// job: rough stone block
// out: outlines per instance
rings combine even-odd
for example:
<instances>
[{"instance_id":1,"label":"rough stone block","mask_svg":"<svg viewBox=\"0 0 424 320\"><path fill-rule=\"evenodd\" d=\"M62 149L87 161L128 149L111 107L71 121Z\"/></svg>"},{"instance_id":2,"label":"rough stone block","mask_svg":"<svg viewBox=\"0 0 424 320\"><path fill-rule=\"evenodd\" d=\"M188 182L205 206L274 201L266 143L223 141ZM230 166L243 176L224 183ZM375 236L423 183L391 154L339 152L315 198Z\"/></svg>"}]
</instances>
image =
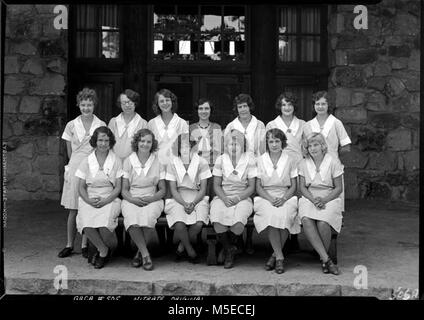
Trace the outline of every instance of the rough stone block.
<instances>
[{"instance_id":1,"label":"rough stone block","mask_svg":"<svg viewBox=\"0 0 424 320\"><path fill-rule=\"evenodd\" d=\"M415 71L420 71L420 51L418 50L412 50L411 55L408 61L408 68Z\"/></svg>"},{"instance_id":2,"label":"rough stone block","mask_svg":"<svg viewBox=\"0 0 424 320\"><path fill-rule=\"evenodd\" d=\"M60 180L58 175L43 175L42 177L42 181L44 188L44 190L51 192L56 192L60 191L61 187Z\"/></svg>"},{"instance_id":3,"label":"rough stone block","mask_svg":"<svg viewBox=\"0 0 424 320\"><path fill-rule=\"evenodd\" d=\"M43 57L61 56L65 56L66 54L66 49L64 48L67 48L66 44L61 40L63 39L57 39L55 40L44 40L39 42L39 44L38 48L40 52L40 56Z\"/></svg>"},{"instance_id":4,"label":"rough stone block","mask_svg":"<svg viewBox=\"0 0 424 320\"><path fill-rule=\"evenodd\" d=\"M352 49L367 48L369 47L369 43L367 38L362 35L342 34L344 35L339 36L337 45L337 49Z\"/></svg>"},{"instance_id":5,"label":"rough stone block","mask_svg":"<svg viewBox=\"0 0 424 320\"><path fill-rule=\"evenodd\" d=\"M342 122L349 123L366 123L367 121L367 112L365 108L361 107L347 107L343 108L337 108L335 112L336 117L340 119Z\"/></svg>"},{"instance_id":6,"label":"rough stone block","mask_svg":"<svg viewBox=\"0 0 424 320\"><path fill-rule=\"evenodd\" d=\"M363 75L365 79L369 79L369 78L373 77L374 73L373 66L371 65L366 65L362 70Z\"/></svg>"},{"instance_id":7,"label":"rough stone block","mask_svg":"<svg viewBox=\"0 0 424 320\"><path fill-rule=\"evenodd\" d=\"M396 153L388 151L384 151L382 152L370 152L369 155L369 161L367 167L367 169L375 170L392 171L396 170L397 166L397 157Z\"/></svg>"},{"instance_id":8,"label":"rough stone block","mask_svg":"<svg viewBox=\"0 0 424 320\"><path fill-rule=\"evenodd\" d=\"M408 91L420 91L420 74L419 72L411 71L398 71L392 75L402 80Z\"/></svg>"},{"instance_id":9,"label":"rough stone block","mask_svg":"<svg viewBox=\"0 0 424 320\"><path fill-rule=\"evenodd\" d=\"M364 103L366 99L365 93L361 92L353 92L352 95L351 105L354 106L360 105Z\"/></svg>"},{"instance_id":10,"label":"rough stone block","mask_svg":"<svg viewBox=\"0 0 424 320\"><path fill-rule=\"evenodd\" d=\"M16 154L23 157L27 158L32 159L34 152L35 149L33 144L31 143L27 143L19 146L16 150Z\"/></svg>"},{"instance_id":11,"label":"rough stone block","mask_svg":"<svg viewBox=\"0 0 424 320\"><path fill-rule=\"evenodd\" d=\"M409 57L411 54L411 48L407 45L403 45L399 46L389 46L389 50L388 53L390 56L397 57Z\"/></svg>"},{"instance_id":12,"label":"rough stone block","mask_svg":"<svg viewBox=\"0 0 424 320\"><path fill-rule=\"evenodd\" d=\"M348 53L348 63L351 64L368 64L373 62L377 60L377 53L376 49L360 49L362 50L357 50L349 52Z\"/></svg>"},{"instance_id":13,"label":"rough stone block","mask_svg":"<svg viewBox=\"0 0 424 320\"><path fill-rule=\"evenodd\" d=\"M397 58L392 60L392 69L397 70L399 70L404 69L408 67L408 58Z\"/></svg>"},{"instance_id":14,"label":"rough stone block","mask_svg":"<svg viewBox=\"0 0 424 320\"><path fill-rule=\"evenodd\" d=\"M369 116L369 120L370 124L377 128L392 129L397 128L400 124L400 118L398 114L388 113L379 113L375 114L370 114Z\"/></svg>"},{"instance_id":15,"label":"rough stone block","mask_svg":"<svg viewBox=\"0 0 424 320\"><path fill-rule=\"evenodd\" d=\"M37 48L31 44L32 43L28 41L24 41L24 42L13 43L11 51L14 53L15 53L23 55L35 55L37 52Z\"/></svg>"},{"instance_id":16,"label":"rough stone block","mask_svg":"<svg viewBox=\"0 0 424 320\"><path fill-rule=\"evenodd\" d=\"M340 296L341 294L340 285L323 285L307 284L293 283L291 284L277 284L277 295L280 296Z\"/></svg>"},{"instance_id":17,"label":"rough stone block","mask_svg":"<svg viewBox=\"0 0 424 320\"><path fill-rule=\"evenodd\" d=\"M360 195L358 184L357 174L352 169L346 168L345 167L344 174L344 183L345 183L344 187L345 195L345 199L359 199Z\"/></svg>"},{"instance_id":18,"label":"rough stone block","mask_svg":"<svg viewBox=\"0 0 424 320\"><path fill-rule=\"evenodd\" d=\"M400 13L396 15L394 25L394 35L416 35L420 33L420 26L419 19L413 15L404 13Z\"/></svg>"},{"instance_id":19,"label":"rough stone block","mask_svg":"<svg viewBox=\"0 0 424 320\"><path fill-rule=\"evenodd\" d=\"M374 89L381 91L383 91L385 87L386 83L386 78L382 77L373 77L369 79L367 84L367 88Z\"/></svg>"},{"instance_id":20,"label":"rough stone block","mask_svg":"<svg viewBox=\"0 0 424 320\"><path fill-rule=\"evenodd\" d=\"M31 85L30 92L31 94L44 95L64 95L65 81L63 76L58 74L47 74L44 78L40 79L35 79L31 81Z\"/></svg>"},{"instance_id":21,"label":"rough stone block","mask_svg":"<svg viewBox=\"0 0 424 320\"><path fill-rule=\"evenodd\" d=\"M48 18L43 21L42 26L43 32L43 36L48 38L51 39L57 38L60 37L61 33L61 29L56 29L53 24L52 22L52 18Z\"/></svg>"},{"instance_id":22,"label":"rough stone block","mask_svg":"<svg viewBox=\"0 0 424 320\"><path fill-rule=\"evenodd\" d=\"M53 59L55 60L51 60L47 65L47 68L52 71L58 73L65 74L67 70L67 66L64 60L62 59Z\"/></svg>"},{"instance_id":23,"label":"rough stone block","mask_svg":"<svg viewBox=\"0 0 424 320\"><path fill-rule=\"evenodd\" d=\"M336 107L338 108L342 107L346 107L351 106L351 89L341 88L337 88L335 89Z\"/></svg>"},{"instance_id":24,"label":"rough stone block","mask_svg":"<svg viewBox=\"0 0 424 320\"><path fill-rule=\"evenodd\" d=\"M386 99L385 95L384 95L379 92L373 92L369 94L368 93L367 98L366 109L372 111L385 111L387 108L386 103Z\"/></svg>"},{"instance_id":25,"label":"rough stone block","mask_svg":"<svg viewBox=\"0 0 424 320\"><path fill-rule=\"evenodd\" d=\"M19 15L27 15L33 13L34 6L32 5L24 5L18 4L20 5L8 5L7 8L7 13L12 16Z\"/></svg>"},{"instance_id":26,"label":"rough stone block","mask_svg":"<svg viewBox=\"0 0 424 320\"><path fill-rule=\"evenodd\" d=\"M4 89L4 93L6 94L15 95L19 94L23 92L25 88L25 81L14 76L8 76L6 77L5 78Z\"/></svg>"},{"instance_id":27,"label":"rough stone block","mask_svg":"<svg viewBox=\"0 0 424 320\"><path fill-rule=\"evenodd\" d=\"M36 137L34 141L35 143L36 149L38 154L44 154L48 153L47 144L48 137L44 136L40 136L42 137Z\"/></svg>"},{"instance_id":28,"label":"rough stone block","mask_svg":"<svg viewBox=\"0 0 424 320\"><path fill-rule=\"evenodd\" d=\"M153 291L155 295L209 295L211 290L211 284L200 281L183 281L175 282L161 281L157 281L153 283Z\"/></svg>"},{"instance_id":29,"label":"rough stone block","mask_svg":"<svg viewBox=\"0 0 424 320\"><path fill-rule=\"evenodd\" d=\"M399 46L403 44L404 40L404 38L400 36L396 35L390 35L385 37L385 44L388 46Z\"/></svg>"},{"instance_id":30,"label":"rough stone block","mask_svg":"<svg viewBox=\"0 0 424 320\"><path fill-rule=\"evenodd\" d=\"M412 140L411 129L399 128L398 129L391 131L387 136L387 143L386 143L389 150L398 151L404 151L411 150L412 144Z\"/></svg>"},{"instance_id":31,"label":"rough stone block","mask_svg":"<svg viewBox=\"0 0 424 320\"><path fill-rule=\"evenodd\" d=\"M45 14L54 14L54 9L55 5L35 5L36 9L37 9L38 13Z\"/></svg>"},{"instance_id":32,"label":"rough stone block","mask_svg":"<svg viewBox=\"0 0 424 320\"><path fill-rule=\"evenodd\" d=\"M60 142L60 138L58 137L53 137L51 136L47 138L47 148L48 154L57 155L59 154Z\"/></svg>"},{"instance_id":33,"label":"rough stone block","mask_svg":"<svg viewBox=\"0 0 424 320\"><path fill-rule=\"evenodd\" d=\"M404 168L408 171L412 171L417 170L420 168L419 157L419 150L416 150L412 151L404 153L403 157L404 161Z\"/></svg>"},{"instance_id":34,"label":"rough stone block","mask_svg":"<svg viewBox=\"0 0 424 320\"><path fill-rule=\"evenodd\" d=\"M19 108L21 113L38 113L40 110L41 100L39 97L33 96L24 96L21 101L20 108Z\"/></svg>"},{"instance_id":35,"label":"rough stone block","mask_svg":"<svg viewBox=\"0 0 424 320\"><path fill-rule=\"evenodd\" d=\"M346 51L342 50L336 50L335 53L335 62L337 66L344 66L348 64L347 55Z\"/></svg>"},{"instance_id":36,"label":"rough stone block","mask_svg":"<svg viewBox=\"0 0 424 320\"><path fill-rule=\"evenodd\" d=\"M409 111L412 112L420 112L420 93L418 92L414 92L409 95L410 101L410 107Z\"/></svg>"},{"instance_id":37,"label":"rough stone block","mask_svg":"<svg viewBox=\"0 0 424 320\"><path fill-rule=\"evenodd\" d=\"M19 73L20 66L19 64L19 60L17 56L6 56L4 59L4 74L14 74Z\"/></svg>"},{"instance_id":38,"label":"rough stone block","mask_svg":"<svg viewBox=\"0 0 424 320\"><path fill-rule=\"evenodd\" d=\"M42 183L41 176L33 173L31 174L24 173L24 174L17 175L15 178L15 183L14 183L16 188L19 189L25 190L29 192L33 192L42 189L43 184Z\"/></svg>"},{"instance_id":39,"label":"rough stone block","mask_svg":"<svg viewBox=\"0 0 424 320\"><path fill-rule=\"evenodd\" d=\"M411 113L407 114L402 114L401 119L401 126L408 128L415 129L419 128L420 126L420 114L418 113Z\"/></svg>"},{"instance_id":40,"label":"rough stone block","mask_svg":"<svg viewBox=\"0 0 424 320\"><path fill-rule=\"evenodd\" d=\"M5 95L3 99L3 105L4 107L3 112L6 113L16 113L19 100L18 98L13 96Z\"/></svg>"},{"instance_id":41,"label":"rough stone block","mask_svg":"<svg viewBox=\"0 0 424 320\"><path fill-rule=\"evenodd\" d=\"M19 136L23 134L24 132L24 126L23 122L19 121L16 121L11 124L14 135Z\"/></svg>"},{"instance_id":42,"label":"rough stone block","mask_svg":"<svg viewBox=\"0 0 424 320\"><path fill-rule=\"evenodd\" d=\"M23 200L27 200L31 199L31 192L25 191L27 190L12 189L6 188L6 195L8 200L19 201Z\"/></svg>"},{"instance_id":43,"label":"rough stone block","mask_svg":"<svg viewBox=\"0 0 424 320\"><path fill-rule=\"evenodd\" d=\"M351 146L351 151L348 153L343 154L343 152L340 156L340 159L347 169L348 168L361 168L359 169L365 168L366 165L368 161L368 157L367 154L358 149L356 146Z\"/></svg>"},{"instance_id":44,"label":"rough stone block","mask_svg":"<svg viewBox=\"0 0 424 320\"><path fill-rule=\"evenodd\" d=\"M388 288L377 288L361 289L357 289L353 287L347 286L341 286L341 296L363 297L375 297L381 300L387 300L391 297L393 290L394 289Z\"/></svg>"},{"instance_id":45,"label":"rough stone block","mask_svg":"<svg viewBox=\"0 0 424 320\"><path fill-rule=\"evenodd\" d=\"M412 130L413 146L415 148L420 148L420 133L419 131L421 130L417 129L419 130Z\"/></svg>"},{"instance_id":46,"label":"rough stone block","mask_svg":"<svg viewBox=\"0 0 424 320\"><path fill-rule=\"evenodd\" d=\"M27 60L22 68L21 72L23 73L27 73L37 75L42 75L43 73L43 68L40 59L35 58L31 58Z\"/></svg>"},{"instance_id":47,"label":"rough stone block","mask_svg":"<svg viewBox=\"0 0 424 320\"><path fill-rule=\"evenodd\" d=\"M58 175L59 171L59 161L58 157L59 156L55 157L51 155L47 156L46 155L42 155L37 157L34 166L34 171L37 171L42 174L47 174Z\"/></svg>"},{"instance_id":48,"label":"rough stone block","mask_svg":"<svg viewBox=\"0 0 424 320\"><path fill-rule=\"evenodd\" d=\"M65 113L66 111L66 103L63 97L57 96L52 96L50 97L46 97L43 102L42 104L42 108L43 112L47 112L51 114Z\"/></svg>"},{"instance_id":49,"label":"rough stone block","mask_svg":"<svg viewBox=\"0 0 424 320\"><path fill-rule=\"evenodd\" d=\"M405 86L403 82L399 79L394 77L391 77L389 81L386 84L386 92L391 96L399 96L405 90Z\"/></svg>"},{"instance_id":50,"label":"rough stone block","mask_svg":"<svg viewBox=\"0 0 424 320\"><path fill-rule=\"evenodd\" d=\"M252 284L241 283L243 284L236 284L216 285L216 295L232 295L255 296L273 296L277 295L276 287L272 285L264 284L250 283Z\"/></svg>"},{"instance_id":51,"label":"rough stone block","mask_svg":"<svg viewBox=\"0 0 424 320\"><path fill-rule=\"evenodd\" d=\"M362 73L360 68L350 67L337 67L339 68L335 68L332 79L333 83L337 86L346 87L348 88L353 87L363 87L364 83L362 76Z\"/></svg>"},{"instance_id":52,"label":"rough stone block","mask_svg":"<svg viewBox=\"0 0 424 320\"><path fill-rule=\"evenodd\" d=\"M391 66L389 63L381 62L377 62L375 66L374 72L375 76L387 76L391 74Z\"/></svg>"}]
</instances>

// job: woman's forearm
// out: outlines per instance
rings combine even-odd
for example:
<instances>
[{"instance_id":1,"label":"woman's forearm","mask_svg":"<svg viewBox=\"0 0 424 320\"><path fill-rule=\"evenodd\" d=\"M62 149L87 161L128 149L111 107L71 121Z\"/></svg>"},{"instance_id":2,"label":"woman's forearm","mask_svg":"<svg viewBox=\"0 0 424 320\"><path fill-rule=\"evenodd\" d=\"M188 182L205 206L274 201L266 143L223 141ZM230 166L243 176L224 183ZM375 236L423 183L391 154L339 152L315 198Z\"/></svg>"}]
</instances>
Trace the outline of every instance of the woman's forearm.
<instances>
[{"instance_id":1,"label":"woman's forearm","mask_svg":"<svg viewBox=\"0 0 424 320\"><path fill-rule=\"evenodd\" d=\"M256 191L259 196L269 201L270 202L274 201L274 200L264 188L259 184L257 184L256 187Z\"/></svg>"},{"instance_id":2,"label":"woman's forearm","mask_svg":"<svg viewBox=\"0 0 424 320\"><path fill-rule=\"evenodd\" d=\"M201 185L200 189L197 193L196 196L192 202L196 205L201 201L202 201L205 196L206 192L206 188L207 184L203 185Z\"/></svg>"},{"instance_id":3,"label":"woman's forearm","mask_svg":"<svg viewBox=\"0 0 424 320\"><path fill-rule=\"evenodd\" d=\"M340 187L336 187L325 197L321 199L326 203L327 203L339 197L342 192L342 188Z\"/></svg>"},{"instance_id":4,"label":"woman's forearm","mask_svg":"<svg viewBox=\"0 0 424 320\"><path fill-rule=\"evenodd\" d=\"M239 194L240 200L243 200L248 198L254 193L255 189L255 185L253 184L254 185L250 185L244 190Z\"/></svg>"}]
</instances>

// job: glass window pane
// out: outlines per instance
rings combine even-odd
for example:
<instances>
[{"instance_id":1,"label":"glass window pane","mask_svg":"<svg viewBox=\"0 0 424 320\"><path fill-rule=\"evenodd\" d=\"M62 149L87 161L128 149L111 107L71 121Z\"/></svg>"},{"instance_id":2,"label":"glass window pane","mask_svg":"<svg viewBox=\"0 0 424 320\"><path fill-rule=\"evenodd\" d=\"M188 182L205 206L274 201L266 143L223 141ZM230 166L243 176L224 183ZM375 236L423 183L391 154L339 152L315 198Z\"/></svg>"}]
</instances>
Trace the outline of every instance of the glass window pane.
<instances>
[{"instance_id":1,"label":"glass window pane","mask_svg":"<svg viewBox=\"0 0 424 320\"><path fill-rule=\"evenodd\" d=\"M320 32L320 10L317 8L305 8L301 10L301 32L304 33L314 33L319 34Z\"/></svg>"},{"instance_id":2,"label":"glass window pane","mask_svg":"<svg viewBox=\"0 0 424 320\"><path fill-rule=\"evenodd\" d=\"M280 15L280 20L279 33L295 33L297 30L297 21L296 8L281 8Z\"/></svg>"},{"instance_id":3,"label":"glass window pane","mask_svg":"<svg viewBox=\"0 0 424 320\"><path fill-rule=\"evenodd\" d=\"M97 11L95 6L93 5L77 5L76 8L77 21L76 25L77 29L92 29L97 28Z\"/></svg>"},{"instance_id":4,"label":"glass window pane","mask_svg":"<svg viewBox=\"0 0 424 320\"><path fill-rule=\"evenodd\" d=\"M221 60L221 36L218 34L202 34L200 38L200 53L199 58L203 60Z\"/></svg>"},{"instance_id":5,"label":"glass window pane","mask_svg":"<svg viewBox=\"0 0 424 320\"><path fill-rule=\"evenodd\" d=\"M296 45L296 37L292 36L279 36L279 60L282 62L295 62L296 60L296 52L297 54Z\"/></svg>"},{"instance_id":6,"label":"glass window pane","mask_svg":"<svg viewBox=\"0 0 424 320\"><path fill-rule=\"evenodd\" d=\"M234 61L240 61L245 59L245 38L244 34L232 34L230 35L226 35L226 36L223 43L224 44L224 48L223 52L226 59Z\"/></svg>"},{"instance_id":7,"label":"glass window pane","mask_svg":"<svg viewBox=\"0 0 424 320\"><path fill-rule=\"evenodd\" d=\"M169 30L175 30L176 24L177 26L175 11L175 7L173 6L154 6L154 29L157 33L158 32Z\"/></svg>"},{"instance_id":8,"label":"glass window pane","mask_svg":"<svg viewBox=\"0 0 424 320\"><path fill-rule=\"evenodd\" d=\"M102 57L105 58L118 58L119 56L119 32L102 32Z\"/></svg>"},{"instance_id":9,"label":"glass window pane","mask_svg":"<svg viewBox=\"0 0 424 320\"><path fill-rule=\"evenodd\" d=\"M220 32L221 30L221 26L222 22L221 17L221 7L217 6L203 6L201 9L201 31L213 31Z\"/></svg>"},{"instance_id":10,"label":"glass window pane","mask_svg":"<svg viewBox=\"0 0 424 320\"><path fill-rule=\"evenodd\" d=\"M99 58L99 32L76 32L76 57L81 58Z\"/></svg>"},{"instance_id":11,"label":"glass window pane","mask_svg":"<svg viewBox=\"0 0 424 320\"><path fill-rule=\"evenodd\" d=\"M244 32L245 30L245 18L244 7L234 6L228 6L224 7L224 31Z\"/></svg>"},{"instance_id":12,"label":"glass window pane","mask_svg":"<svg viewBox=\"0 0 424 320\"><path fill-rule=\"evenodd\" d=\"M104 29L113 29L118 30L119 27L118 22L118 7L115 5L103 5L99 7L99 12L100 26Z\"/></svg>"},{"instance_id":13,"label":"glass window pane","mask_svg":"<svg viewBox=\"0 0 424 320\"><path fill-rule=\"evenodd\" d=\"M320 37L316 36L304 36L301 40L301 60L305 62L319 62L320 60Z\"/></svg>"}]
</instances>

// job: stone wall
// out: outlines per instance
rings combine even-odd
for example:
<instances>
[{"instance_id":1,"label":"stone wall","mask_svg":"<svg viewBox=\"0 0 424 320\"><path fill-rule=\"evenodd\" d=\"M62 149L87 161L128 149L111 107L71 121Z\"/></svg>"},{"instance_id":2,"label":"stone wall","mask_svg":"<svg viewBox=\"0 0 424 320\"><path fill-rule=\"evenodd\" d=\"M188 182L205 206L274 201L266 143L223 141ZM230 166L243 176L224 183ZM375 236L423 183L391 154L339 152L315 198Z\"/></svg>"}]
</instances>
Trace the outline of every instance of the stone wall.
<instances>
[{"instance_id":1,"label":"stone wall","mask_svg":"<svg viewBox=\"0 0 424 320\"><path fill-rule=\"evenodd\" d=\"M354 15L352 5L341 5L329 7L329 62L331 73L329 80L329 89L336 106L335 115L343 121L353 141L351 153L342 159L345 165L346 197L354 199L361 198L379 198L417 202L419 198L419 166L420 86L420 4L418 0L405 1L393 0L384 0L377 5L368 5L368 30L356 30L353 26Z\"/></svg>"},{"instance_id":2,"label":"stone wall","mask_svg":"<svg viewBox=\"0 0 424 320\"><path fill-rule=\"evenodd\" d=\"M53 11L54 5L7 5L4 74L4 88L3 109L4 113L3 124L3 135L6 146L7 160L6 168L7 178L7 199L60 199L60 191L62 183L63 161L63 147L59 139L66 117L66 93L68 53L67 30L56 30L53 25L55 15Z\"/></svg>"}]
</instances>

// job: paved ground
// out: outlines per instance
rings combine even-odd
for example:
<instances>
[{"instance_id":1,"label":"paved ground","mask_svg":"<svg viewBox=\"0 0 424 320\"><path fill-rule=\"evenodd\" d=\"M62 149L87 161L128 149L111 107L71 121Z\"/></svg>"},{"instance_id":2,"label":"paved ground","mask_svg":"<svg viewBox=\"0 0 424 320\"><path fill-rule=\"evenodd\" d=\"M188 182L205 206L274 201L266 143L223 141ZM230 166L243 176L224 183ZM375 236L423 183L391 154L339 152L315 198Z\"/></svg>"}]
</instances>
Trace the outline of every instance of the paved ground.
<instances>
[{"instance_id":1,"label":"paved ground","mask_svg":"<svg viewBox=\"0 0 424 320\"><path fill-rule=\"evenodd\" d=\"M174 263L172 254L153 258L155 269L149 272L131 267L129 258L117 257L103 269L97 270L87 263L78 253L64 259L57 258L57 254L66 242L66 223L67 213L55 201L21 201L8 203L4 247L6 290L7 294L58 294L54 286L55 268L59 265L66 266L68 273L68 289L58 292L64 294L126 294L229 295L303 295L374 296L384 299L389 298L392 290L401 287L414 289L418 287L418 222L419 214L418 207L389 202L347 201L344 227L338 241L338 264L342 274L338 276L322 274L318 259L310 253L310 247L301 234L300 241L302 252L289 255L285 266L286 272L281 275L265 271L263 266L271 251L264 236L254 235L255 254L251 256L245 254L239 257L234 268L227 270L220 266L207 266L204 258L198 266L186 262ZM364 270L357 266L366 266L368 288L359 290L354 287L355 277ZM152 242L152 256L156 251L158 245Z\"/></svg>"}]
</instances>

